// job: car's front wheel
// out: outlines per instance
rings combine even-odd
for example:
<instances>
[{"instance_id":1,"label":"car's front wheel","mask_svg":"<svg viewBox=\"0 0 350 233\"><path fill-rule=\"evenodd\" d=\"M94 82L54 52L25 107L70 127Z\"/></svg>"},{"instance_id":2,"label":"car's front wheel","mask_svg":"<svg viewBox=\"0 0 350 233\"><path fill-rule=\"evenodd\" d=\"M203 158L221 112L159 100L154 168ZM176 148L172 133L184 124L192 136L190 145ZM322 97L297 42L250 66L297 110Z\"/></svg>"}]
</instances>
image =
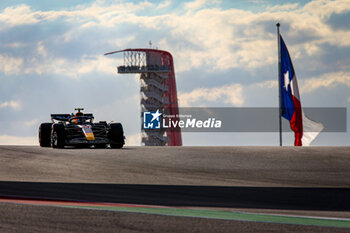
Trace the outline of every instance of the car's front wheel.
<instances>
[{"instance_id":1,"label":"car's front wheel","mask_svg":"<svg viewBox=\"0 0 350 233\"><path fill-rule=\"evenodd\" d=\"M50 139L51 135L51 131L52 123L42 123L39 128L39 143L41 147L50 147L51 145Z\"/></svg>"}]
</instances>

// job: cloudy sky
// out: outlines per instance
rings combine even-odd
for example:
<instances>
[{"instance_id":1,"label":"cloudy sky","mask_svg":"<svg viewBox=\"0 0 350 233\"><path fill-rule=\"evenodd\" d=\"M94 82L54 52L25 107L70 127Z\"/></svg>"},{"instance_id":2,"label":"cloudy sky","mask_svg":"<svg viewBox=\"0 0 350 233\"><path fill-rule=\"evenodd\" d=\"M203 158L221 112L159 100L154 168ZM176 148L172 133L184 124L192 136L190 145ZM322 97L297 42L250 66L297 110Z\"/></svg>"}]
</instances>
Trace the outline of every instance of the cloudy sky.
<instances>
[{"instance_id":1,"label":"cloudy sky","mask_svg":"<svg viewBox=\"0 0 350 233\"><path fill-rule=\"evenodd\" d=\"M37 144L37 131L40 123L50 120L50 113L71 113L75 107L82 107L95 114L96 120L119 121L123 123L128 145L140 145L139 81L136 75L118 75L115 66L123 63L121 55L103 56L104 53L125 48L148 47L148 41L152 41L153 47L169 51L174 57L180 107L274 107L278 106L276 22L281 22L281 32L289 49L297 75L301 92L302 105L308 107L350 107L350 0L285 1L279 0L202 0L188 1L170 0L146 1L62 0L58 1L22 0L1 0L0 7L0 144ZM274 133L183 133L184 145L278 145L278 135ZM313 145L349 145L350 133L321 133ZM284 145L293 145L293 134L284 133Z\"/></svg>"}]
</instances>

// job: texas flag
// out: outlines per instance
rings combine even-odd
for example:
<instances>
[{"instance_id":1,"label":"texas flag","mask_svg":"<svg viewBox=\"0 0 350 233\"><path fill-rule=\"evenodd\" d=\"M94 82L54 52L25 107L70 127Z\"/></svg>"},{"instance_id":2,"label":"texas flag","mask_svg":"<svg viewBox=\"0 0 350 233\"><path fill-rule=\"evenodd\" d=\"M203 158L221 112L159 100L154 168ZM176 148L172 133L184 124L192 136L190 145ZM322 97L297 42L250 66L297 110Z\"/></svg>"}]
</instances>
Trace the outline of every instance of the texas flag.
<instances>
[{"instance_id":1,"label":"texas flag","mask_svg":"<svg viewBox=\"0 0 350 233\"><path fill-rule=\"evenodd\" d=\"M290 122L290 128L294 131L295 135L295 146L307 146L311 144L311 143L323 129L323 125L321 123L315 122L307 118L304 113L301 106L301 101L298 87L297 80L292 62L289 53L282 37L280 35L281 67L281 83L281 104L282 116Z\"/></svg>"}]
</instances>

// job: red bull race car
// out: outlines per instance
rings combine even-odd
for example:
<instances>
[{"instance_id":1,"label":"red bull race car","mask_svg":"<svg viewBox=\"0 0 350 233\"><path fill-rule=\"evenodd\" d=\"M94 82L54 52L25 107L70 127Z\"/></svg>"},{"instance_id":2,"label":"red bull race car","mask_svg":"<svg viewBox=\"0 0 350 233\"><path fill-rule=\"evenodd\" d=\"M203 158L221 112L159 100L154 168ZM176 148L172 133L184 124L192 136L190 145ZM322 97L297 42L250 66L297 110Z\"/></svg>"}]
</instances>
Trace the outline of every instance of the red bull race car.
<instances>
[{"instance_id":1,"label":"red bull race car","mask_svg":"<svg viewBox=\"0 0 350 233\"><path fill-rule=\"evenodd\" d=\"M76 108L77 112L76 114L51 114L51 123L42 123L39 128L39 142L41 147L63 148L66 146L73 146L87 148L93 146L96 148L106 148L108 145L112 148L122 148L125 143L125 139L122 124L120 123L109 123L102 121L95 123L93 122L94 118L93 114L81 112L84 108Z\"/></svg>"}]
</instances>

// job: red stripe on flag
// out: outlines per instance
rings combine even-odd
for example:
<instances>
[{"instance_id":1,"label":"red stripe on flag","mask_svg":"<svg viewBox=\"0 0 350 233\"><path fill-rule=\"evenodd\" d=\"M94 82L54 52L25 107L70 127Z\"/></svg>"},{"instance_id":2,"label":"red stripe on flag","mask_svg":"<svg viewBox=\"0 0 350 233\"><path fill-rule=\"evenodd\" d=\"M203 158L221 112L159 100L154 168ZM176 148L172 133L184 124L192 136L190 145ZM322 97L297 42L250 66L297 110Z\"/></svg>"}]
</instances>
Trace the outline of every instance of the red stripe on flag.
<instances>
[{"instance_id":1,"label":"red stripe on flag","mask_svg":"<svg viewBox=\"0 0 350 233\"><path fill-rule=\"evenodd\" d=\"M302 146L303 127L302 118L302 110L300 101L293 95L293 101L295 110L294 113L290 122L290 126L291 128L294 132L295 136L295 140L294 145L297 146Z\"/></svg>"}]
</instances>

